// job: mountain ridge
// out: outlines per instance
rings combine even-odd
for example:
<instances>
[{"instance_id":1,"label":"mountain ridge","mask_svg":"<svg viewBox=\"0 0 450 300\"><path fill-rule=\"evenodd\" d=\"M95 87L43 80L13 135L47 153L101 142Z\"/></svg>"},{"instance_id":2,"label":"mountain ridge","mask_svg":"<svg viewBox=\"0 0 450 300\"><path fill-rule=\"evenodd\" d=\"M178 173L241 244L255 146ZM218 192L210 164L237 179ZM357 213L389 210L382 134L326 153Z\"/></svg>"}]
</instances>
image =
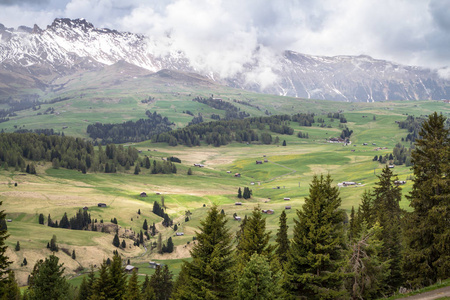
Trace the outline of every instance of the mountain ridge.
<instances>
[{"instance_id":1,"label":"mountain ridge","mask_svg":"<svg viewBox=\"0 0 450 300\"><path fill-rule=\"evenodd\" d=\"M303 54L288 50L267 59L257 48L251 61L242 66L241 71L221 77L218 71L208 71L197 68L183 51L172 50L158 54L159 42L143 35L104 28L98 28L84 19L75 19L62 18L55 20L43 30L36 25L32 28L21 26L16 30L0 24L0 74L2 78L18 76L26 77L25 88L32 86L38 89L50 84L56 78L113 64L123 61L154 73L165 69L181 72L196 73L217 83L240 89L272 94L308 98L355 102L369 102L389 100L407 100L450 99L450 81L440 77L437 70L398 64L364 55L356 56L320 56ZM17 87L0 85L0 95L9 95L19 91Z\"/></svg>"}]
</instances>

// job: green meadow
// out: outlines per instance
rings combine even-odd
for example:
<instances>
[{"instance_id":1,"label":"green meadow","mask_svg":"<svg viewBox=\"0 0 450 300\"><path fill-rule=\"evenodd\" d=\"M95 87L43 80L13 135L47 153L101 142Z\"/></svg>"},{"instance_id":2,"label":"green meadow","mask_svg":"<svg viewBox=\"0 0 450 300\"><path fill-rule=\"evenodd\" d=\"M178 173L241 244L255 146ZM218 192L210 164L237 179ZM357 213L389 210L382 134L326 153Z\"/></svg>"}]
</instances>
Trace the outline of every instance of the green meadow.
<instances>
[{"instance_id":1,"label":"green meadow","mask_svg":"<svg viewBox=\"0 0 450 300\"><path fill-rule=\"evenodd\" d=\"M0 125L4 131L10 132L18 128L32 129L49 128L86 139L86 126L95 122L114 123L144 118L146 110L156 111L167 117L179 127L185 126L192 118L186 111L202 115L207 122L213 112L224 117L224 112L190 100L196 96L208 97L212 94L227 101L248 101L252 106L232 103L253 116L264 116L267 109L271 114L313 112L325 121L325 127L318 127L317 122L310 127L303 127L293 122L289 124L295 131L293 135L277 135L280 143L271 145L234 143L219 148L203 144L199 147L171 146L148 141L133 144L142 154L157 159L172 156L180 158L182 163L177 165L177 173L168 175L152 174L144 167L138 176L131 171L115 174L93 173L83 174L77 171L52 168L51 164L41 162L37 167L37 176L2 168L0 172L0 197L9 222L8 254L20 284L24 284L36 261L50 255L46 246L54 234L60 247L77 254L75 261L61 249L57 254L66 268L66 272L76 286L81 282L80 274L85 274L92 265L98 267L116 248L112 245L113 233L107 233L61 229L38 224L39 213L59 221L66 211L69 218L85 205L93 220L110 226L112 217L118 220L120 240L125 240L127 248L118 250L121 256L138 267L141 280L154 272L148 265L149 260L168 264L174 274L178 274L183 259L189 259L189 252L195 243L193 239L203 217L212 205L218 205L228 217L230 232L234 234L241 224L233 219L233 214L243 217L250 214L255 207L274 210L274 215L267 215L267 229L271 231L273 240L278 227L279 214L287 207L289 232L292 232L296 210L300 209L309 191L309 184L314 175L331 175L335 184L345 181L358 182L357 186L341 187L342 209L349 213L352 207L358 207L362 193L373 188L384 165L373 161L373 157L392 153L393 147L407 135L407 131L399 129L395 122L405 120L408 115L424 115L437 111L450 117L450 106L440 101L361 103L343 103L254 94L205 83L203 90L182 84L164 85L165 79L156 77L144 83L139 77L135 80L125 78L119 86L105 85L102 90L90 89L93 81L106 82L109 74L86 74L70 82L64 92L45 95L48 99L69 96L69 100L41 105L41 112L52 106L57 113L49 115L37 115L37 111L29 110L17 112L17 116ZM151 250L151 244L156 241L156 236L145 242L147 248L134 246L129 233L141 231L145 219L149 225L155 222L164 242L171 236L176 247L174 253L161 255ZM353 131L350 145L327 143L328 138L340 136L342 129L338 120L328 119L326 113L341 111L348 121L345 125ZM154 201L161 201L162 195L167 212L184 236L176 236L173 228L164 228L161 224L162 219L151 212ZM405 196L411 189L413 183L408 179L412 174L410 168L403 165L393 168L399 179L408 181L402 186L403 198L400 206L408 211L408 202ZM237 199L237 190L248 186L253 192L252 199ZM298 131L309 134L309 139L297 138ZM150 103L140 103L150 96L156 99ZM21 251L13 251L18 240L21 246ZM204 164L204 168L193 167L194 162ZM106 208L97 207L98 202L107 204ZM185 221L186 211L191 213L189 221ZM256 160L266 160L265 164L255 164ZM25 257L29 265L20 266ZM140 197L140 192L146 192L148 197ZM186 175L190 167L194 175ZM377 146L388 148L376 151ZM240 173L242 177L235 177L234 173Z\"/></svg>"}]
</instances>

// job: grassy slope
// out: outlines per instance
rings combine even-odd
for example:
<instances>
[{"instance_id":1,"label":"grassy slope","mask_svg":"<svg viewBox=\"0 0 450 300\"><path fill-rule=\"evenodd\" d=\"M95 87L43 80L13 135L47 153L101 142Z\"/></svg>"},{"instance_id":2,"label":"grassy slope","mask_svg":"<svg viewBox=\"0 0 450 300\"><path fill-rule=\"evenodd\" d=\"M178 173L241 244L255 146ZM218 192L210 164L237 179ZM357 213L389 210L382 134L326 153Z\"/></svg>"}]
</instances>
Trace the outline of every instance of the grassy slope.
<instances>
[{"instance_id":1,"label":"grassy slope","mask_svg":"<svg viewBox=\"0 0 450 300\"><path fill-rule=\"evenodd\" d=\"M145 268L148 261L158 259L176 259L168 261L168 265L178 265L181 258L187 257L200 220L212 204L218 204L228 215L231 232L238 230L238 223L232 219L233 212L243 217L259 204L262 209L274 209L276 214L267 216L267 227L274 234L277 230L279 213L288 204L294 209L286 211L291 231L296 209L301 207L313 175L330 173L335 182L356 181L364 186L341 188L342 206L347 212L359 203L362 192L374 186L383 165L371 160L376 155L390 153L396 143L406 136L406 131L398 129L394 121L406 119L405 113L417 115L439 111L449 116L449 106L437 101L417 102L355 103L341 103L260 95L215 86L214 96L249 101L262 110L237 104L243 110L262 116L265 108L274 113L315 112L319 114L343 110L348 121L347 126L354 131L351 147L326 143L326 139L340 134L339 122L323 117L333 128L301 127L292 122L295 133L291 136L280 135L280 145L250 145L236 143L218 148L206 146L191 148L144 142L135 145L142 153L156 158L174 155L184 162L178 166L178 175L151 175L145 168L140 175L124 174L86 174L64 169L54 170L48 165L38 166L38 176L23 175L19 172L0 170L0 193L4 208L13 222L7 224L11 237L6 241L10 247L8 254L14 262L13 266L23 284L36 260L49 254L45 246L54 233L60 245L77 253L77 262L62 252L57 253L65 264L68 274L74 274L78 267L88 268L90 264L98 265L113 252L112 235L92 232L74 231L51 228L37 224L38 214L51 215L54 220L60 219L65 211L71 217L80 207L87 206L93 218L108 220L117 217L122 233L126 228L139 231L144 220L158 223L162 219L151 213L153 201L160 200L159 192L164 195L168 213L180 224L179 229L186 235L172 238L178 250L174 254L162 256L133 247L118 251L140 267L141 274L152 272ZM53 128L58 130L64 126L69 126L65 133L85 137L85 126L96 121L117 122L144 117L145 109L156 110L175 122L179 126L184 126L192 117L182 113L187 110L207 116L211 113L224 113L190 100L194 95L190 87L157 85L159 88L143 87L142 82L136 82L136 95L119 89L106 88L101 92L83 92L83 96L66 101L42 106L41 112L51 105L60 114L37 116L35 111L24 111L10 121L0 125L9 132L16 125L32 128ZM240 206L235 206L237 187L251 186L254 197ZM394 170L403 181L411 174L410 169L400 165ZM202 163L207 166L201 169L192 167L194 176L186 176L187 170L194 163ZM175 234L172 229L165 229L158 225L164 240ZM139 102L150 94L158 100L148 105ZM375 151L373 146L362 146L362 143L376 144L389 150ZM297 131L308 132L310 139L299 139L296 135ZM191 222L183 222L186 209L193 213ZM23 249L17 253L11 250L19 240ZM270 162L257 166L254 160L262 160L265 156ZM402 187L404 196L411 188L411 182ZM98 202L108 203L107 209L96 208ZM28 259L28 267L20 267L23 257ZM143 190L150 196L144 199L138 196ZM201 95L208 96L213 92L205 88ZM408 201L402 200L401 207L408 209ZM235 171L243 174L241 178L234 178ZM286 147L280 146L284 139L287 143ZM283 197L290 197L291 201L284 201ZM136 215L139 208L143 214ZM74 84L73 90L80 87ZM174 272L179 272L179 265Z\"/></svg>"}]
</instances>

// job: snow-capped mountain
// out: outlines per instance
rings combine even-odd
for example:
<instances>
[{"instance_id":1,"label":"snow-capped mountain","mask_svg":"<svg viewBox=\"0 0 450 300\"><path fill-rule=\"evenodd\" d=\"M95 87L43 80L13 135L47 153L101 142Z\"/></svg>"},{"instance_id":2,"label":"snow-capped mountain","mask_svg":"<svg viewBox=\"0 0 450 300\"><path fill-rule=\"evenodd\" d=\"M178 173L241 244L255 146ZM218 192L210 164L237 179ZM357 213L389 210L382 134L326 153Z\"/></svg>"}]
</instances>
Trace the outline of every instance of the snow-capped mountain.
<instances>
[{"instance_id":1,"label":"snow-capped mountain","mask_svg":"<svg viewBox=\"0 0 450 300\"><path fill-rule=\"evenodd\" d=\"M160 52L158 42L142 35L107 29L98 29L84 19L56 19L44 31L35 25L33 29L22 26L17 29L7 28L0 24L0 94L6 95L15 91L11 84L38 87L50 85L55 78L86 70L90 70L123 61L154 72L164 69L198 73L216 81L233 87L267 93L308 98L336 100L341 101L364 101L434 99L450 99L450 81L440 78L436 70L401 65L382 60L377 60L367 56L341 56L329 57L306 55L289 51L275 55L270 58L269 65L263 54L255 50L254 58L243 66L240 72L220 77L218 72L205 71L195 66L181 50ZM264 76L263 72L268 72L270 76Z\"/></svg>"}]
</instances>

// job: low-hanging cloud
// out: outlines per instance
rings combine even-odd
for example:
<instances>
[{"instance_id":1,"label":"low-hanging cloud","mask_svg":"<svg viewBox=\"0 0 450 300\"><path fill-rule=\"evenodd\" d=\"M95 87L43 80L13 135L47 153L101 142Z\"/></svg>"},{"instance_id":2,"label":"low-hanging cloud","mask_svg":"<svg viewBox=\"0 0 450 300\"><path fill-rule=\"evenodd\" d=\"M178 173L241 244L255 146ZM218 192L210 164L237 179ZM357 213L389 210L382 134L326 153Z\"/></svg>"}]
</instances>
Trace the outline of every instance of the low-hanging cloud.
<instances>
[{"instance_id":1,"label":"low-hanging cloud","mask_svg":"<svg viewBox=\"0 0 450 300\"><path fill-rule=\"evenodd\" d=\"M43 28L56 17L85 18L96 26L146 34L151 38L150 50L159 55L169 52L183 51L197 69L223 76L239 73L248 65L256 65L255 73L246 79L262 83L276 80L273 70L277 68L277 56L284 50L291 50L301 53L320 55L357 55L364 54L401 63L436 68L450 66L450 3L446 0L410 1L368 0L364 1L348 0L335 1L331 0L282 0L278 1L256 0L163 0L157 1L135 0L39 0L32 5L26 5L30 0L19 1L12 5L10 0L0 0L0 7L5 13L0 22L7 26L32 25L36 23Z\"/></svg>"}]
</instances>

